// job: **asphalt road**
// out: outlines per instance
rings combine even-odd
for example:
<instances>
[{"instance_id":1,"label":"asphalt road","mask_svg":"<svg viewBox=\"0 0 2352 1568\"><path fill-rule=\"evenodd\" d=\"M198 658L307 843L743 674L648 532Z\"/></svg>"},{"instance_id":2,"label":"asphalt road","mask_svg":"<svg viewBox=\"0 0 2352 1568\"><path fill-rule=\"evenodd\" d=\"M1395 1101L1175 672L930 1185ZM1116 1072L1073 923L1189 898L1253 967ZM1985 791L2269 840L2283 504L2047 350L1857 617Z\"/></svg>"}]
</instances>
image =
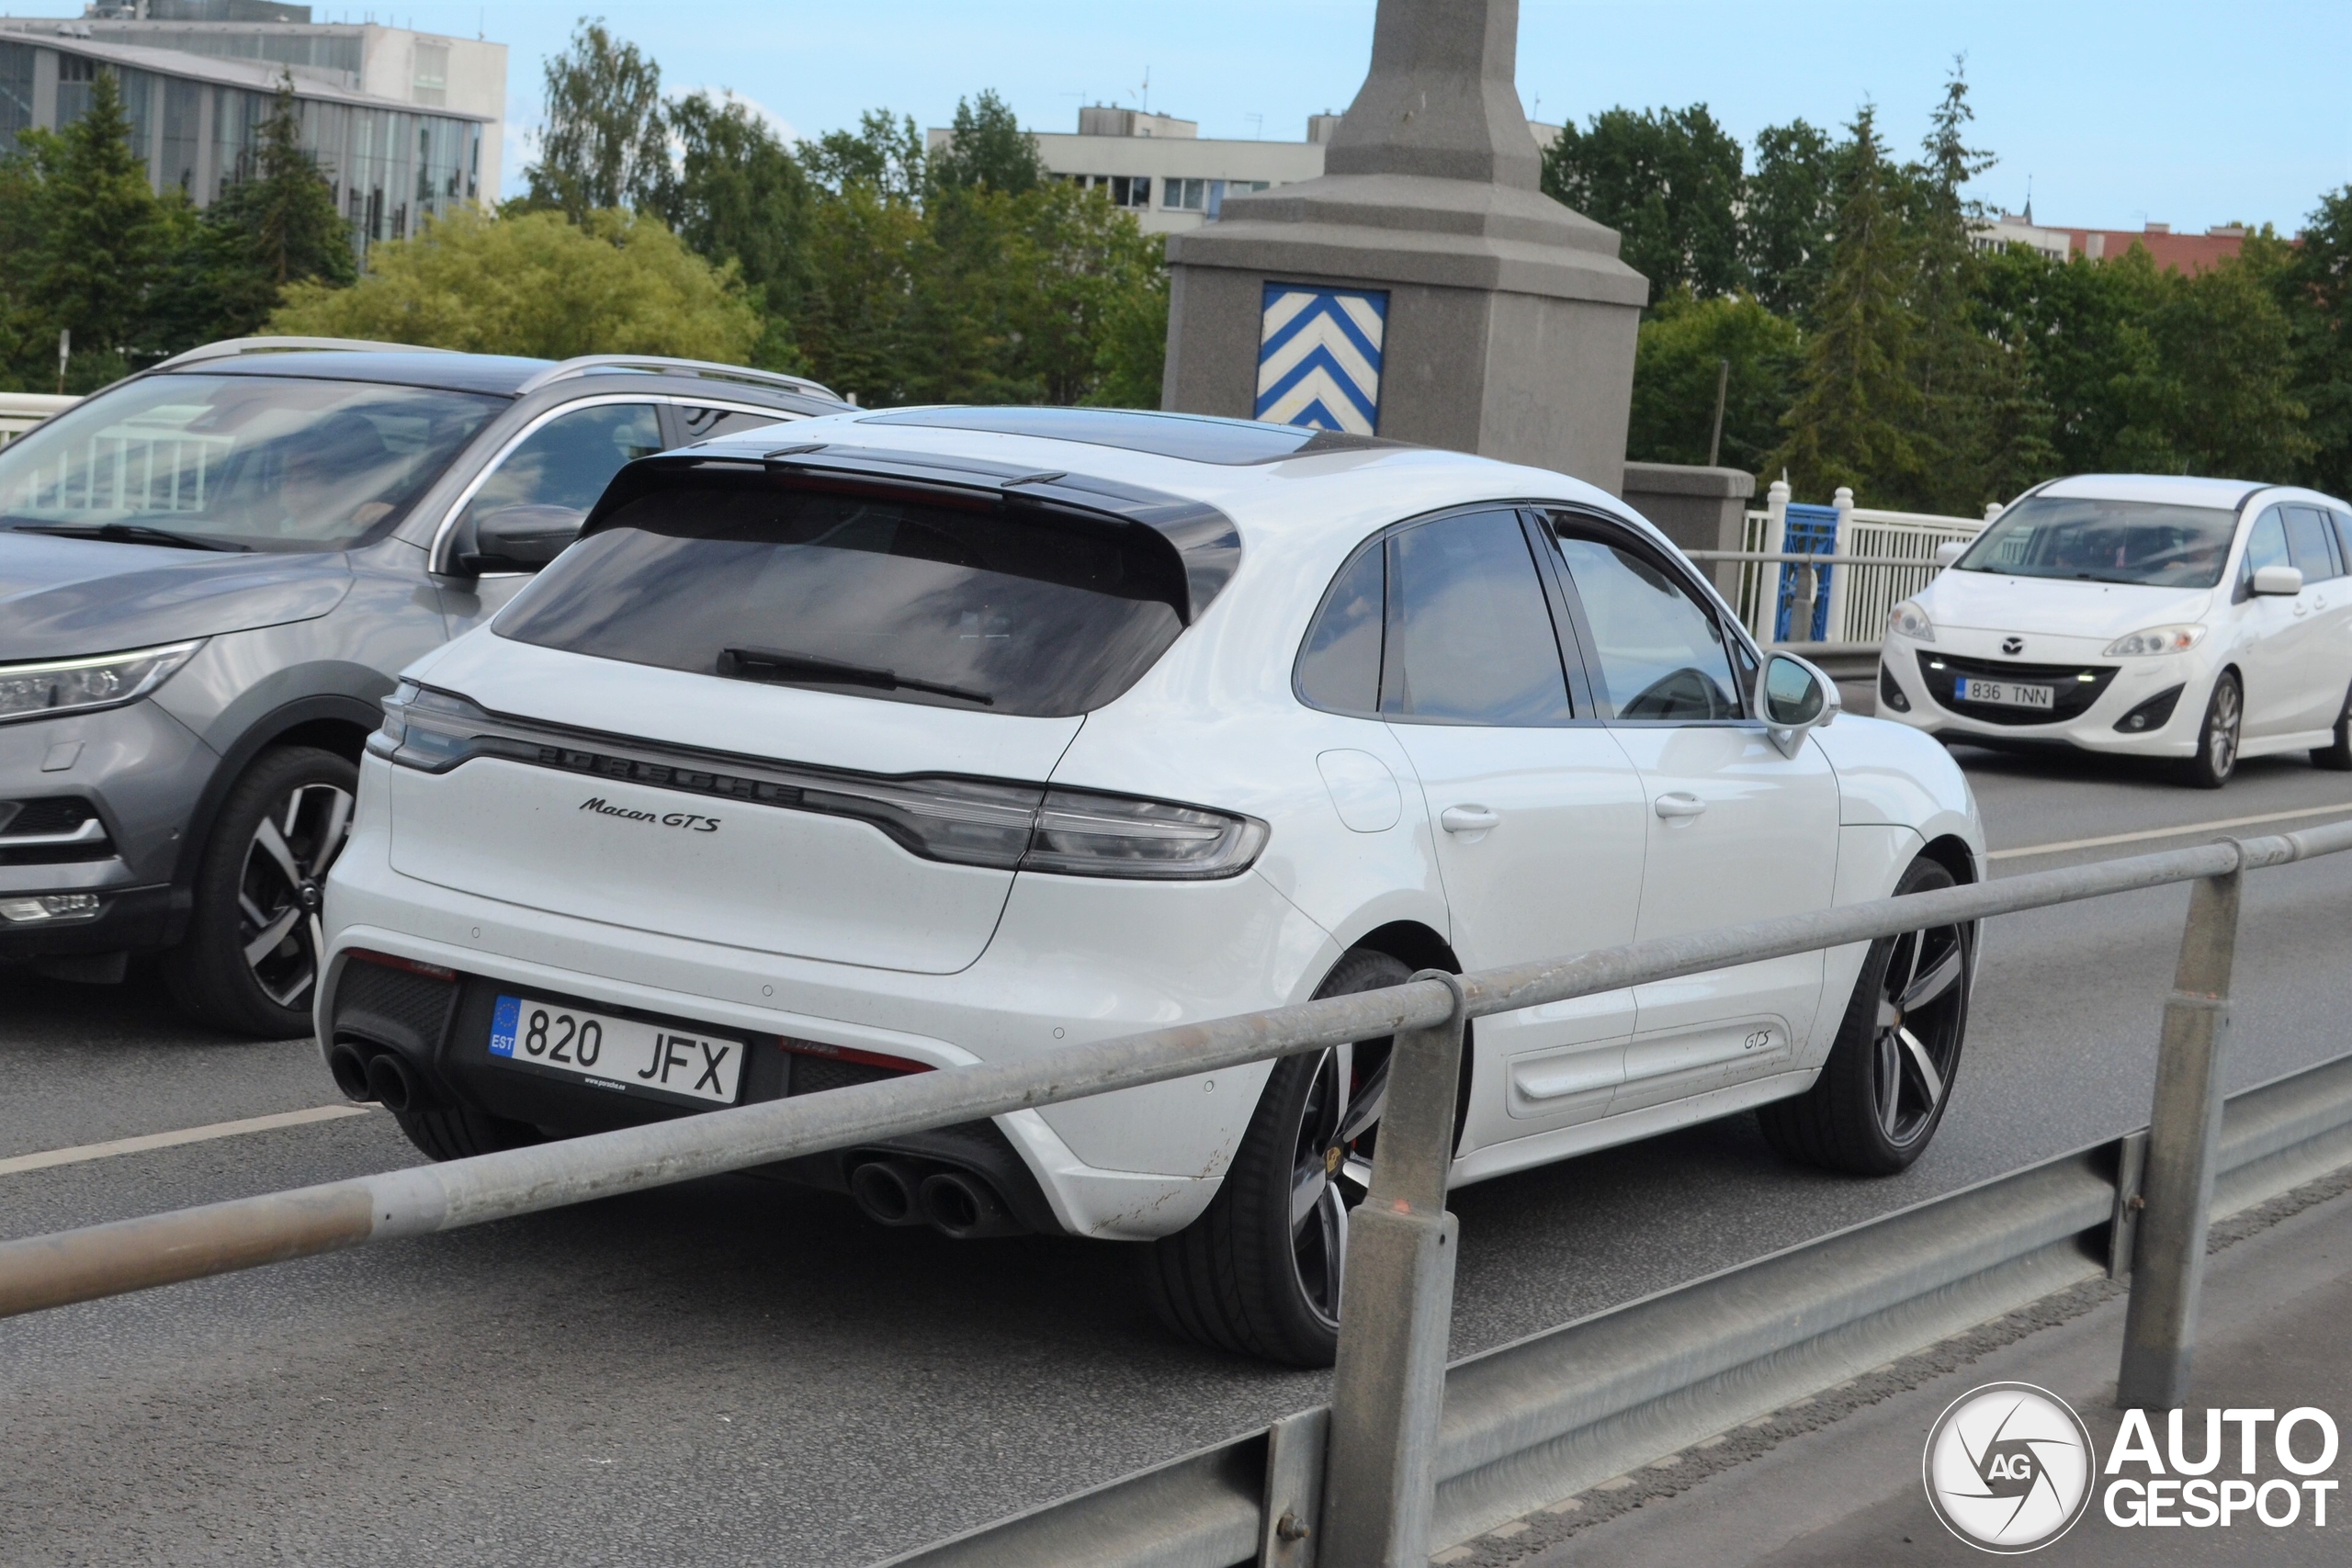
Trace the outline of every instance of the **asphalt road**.
<instances>
[{"instance_id":1,"label":"asphalt road","mask_svg":"<svg viewBox=\"0 0 2352 1568\"><path fill-rule=\"evenodd\" d=\"M734 1177L0 1323L0 1423L9 1463L0 1493L0 1563L311 1563L862 1564L1224 1437L1322 1397L1322 1376L1275 1371L1170 1342L1138 1301L1125 1248L1057 1239L966 1244L865 1224L844 1201ZM2158 1010L2188 895L2172 888L1996 921L1955 1100L1934 1149L1901 1179L1856 1182L1784 1167L1739 1118L1464 1190L1455 1353L1488 1347L2089 1141L2145 1120ZM11 1156L333 1103L338 1098L307 1041L260 1044L192 1033L145 987L95 989L0 977L0 1234L18 1235L413 1163L416 1156L378 1113L10 1173ZM2352 855L2249 878L2231 1076L2241 1086L2352 1049ZM2339 804L2352 812L2352 779L2292 761L2250 763L2224 794L2181 791L2137 768L1964 753L1997 851ZM2191 835L2075 852L2101 857L2199 841ZM2003 874L2065 863L2064 855L2004 857Z\"/></svg>"}]
</instances>

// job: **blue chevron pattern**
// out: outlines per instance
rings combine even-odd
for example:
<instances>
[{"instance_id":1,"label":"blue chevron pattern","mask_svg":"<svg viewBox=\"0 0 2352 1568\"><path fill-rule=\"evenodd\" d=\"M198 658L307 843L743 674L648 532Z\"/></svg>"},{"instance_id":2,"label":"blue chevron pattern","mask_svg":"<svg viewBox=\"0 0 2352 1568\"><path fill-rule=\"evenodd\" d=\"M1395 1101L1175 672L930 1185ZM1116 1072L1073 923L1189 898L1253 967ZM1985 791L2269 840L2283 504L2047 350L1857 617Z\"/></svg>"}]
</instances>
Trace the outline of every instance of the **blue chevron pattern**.
<instances>
[{"instance_id":1,"label":"blue chevron pattern","mask_svg":"<svg viewBox=\"0 0 2352 1568\"><path fill-rule=\"evenodd\" d=\"M1264 286L1255 418L1261 421L1371 435L1377 432L1382 355L1388 296L1385 291L1347 290L1271 283Z\"/></svg>"}]
</instances>

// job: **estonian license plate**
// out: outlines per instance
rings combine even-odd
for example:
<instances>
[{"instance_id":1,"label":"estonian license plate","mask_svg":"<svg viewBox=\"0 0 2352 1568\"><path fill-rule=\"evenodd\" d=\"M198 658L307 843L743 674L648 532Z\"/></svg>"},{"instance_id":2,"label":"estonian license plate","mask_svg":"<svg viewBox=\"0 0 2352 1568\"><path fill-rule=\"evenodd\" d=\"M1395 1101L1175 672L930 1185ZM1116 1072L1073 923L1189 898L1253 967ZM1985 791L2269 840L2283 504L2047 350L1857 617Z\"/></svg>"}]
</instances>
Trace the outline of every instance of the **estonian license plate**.
<instances>
[{"instance_id":1,"label":"estonian license plate","mask_svg":"<svg viewBox=\"0 0 2352 1568\"><path fill-rule=\"evenodd\" d=\"M736 1100L746 1044L741 1039L705 1036L640 1021L604 1015L552 1002L502 994L497 999L490 1032L489 1051L496 1061L577 1078L605 1089L645 1090L726 1105Z\"/></svg>"},{"instance_id":2,"label":"estonian license plate","mask_svg":"<svg viewBox=\"0 0 2352 1568\"><path fill-rule=\"evenodd\" d=\"M1964 702L1991 704L2049 710L2053 709L2055 688L2050 685L2019 683L1962 677L1956 679L1956 699Z\"/></svg>"}]
</instances>

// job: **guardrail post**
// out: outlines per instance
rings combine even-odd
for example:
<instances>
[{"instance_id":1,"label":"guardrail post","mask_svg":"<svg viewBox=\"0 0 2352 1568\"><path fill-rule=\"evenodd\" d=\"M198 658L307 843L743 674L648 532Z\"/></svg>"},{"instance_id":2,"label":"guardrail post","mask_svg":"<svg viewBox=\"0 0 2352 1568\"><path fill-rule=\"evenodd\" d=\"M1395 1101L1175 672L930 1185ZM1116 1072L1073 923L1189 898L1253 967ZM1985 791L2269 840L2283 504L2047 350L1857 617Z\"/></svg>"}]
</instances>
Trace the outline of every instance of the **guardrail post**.
<instances>
[{"instance_id":1,"label":"guardrail post","mask_svg":"<svg viewBox=\"0 0 2352 1568\"><path fill-rule=\"evenodd\" d=\"M2158 1067L2140 1195L2144 1201L2132 1246L2132 1280L2117 1396L2118 1407L2173 1408L2184 1403L2189 1384L2214 1176L2219 1158L2224 1093L2228 998L2240 905L2239 870L2194 883L2172 991L2165 1006Z\"/></svg>"},{"instance_id":2,"label":"guardrail post","mask_svg":"<svg viewBox=\"0 0 2352 1568\"><path fill-rule=\"evenodd\" d=\"M1423 1568L1429 1559L1436 1445L1442 1404L1458 1224L1443 1207L1453 1156L1464 1014L1462 984L1451 974L1424 970L1413 978L1443 982L1453 992L1453 1014L1442 1024L1396 1035L1368 1194L1351 1217L1320 1526L1319 1568Z\"/></svg>"}]
</instances>

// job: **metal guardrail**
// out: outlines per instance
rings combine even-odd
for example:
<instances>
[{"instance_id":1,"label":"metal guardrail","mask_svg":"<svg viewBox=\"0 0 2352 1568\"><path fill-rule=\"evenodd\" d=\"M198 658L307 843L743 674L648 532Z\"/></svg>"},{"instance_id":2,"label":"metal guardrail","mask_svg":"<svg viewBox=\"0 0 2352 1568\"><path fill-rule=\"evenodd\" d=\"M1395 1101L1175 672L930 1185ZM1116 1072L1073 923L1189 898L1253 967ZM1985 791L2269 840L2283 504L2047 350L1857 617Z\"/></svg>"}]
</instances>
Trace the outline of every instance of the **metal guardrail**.
<instances>
[{"instance_id":1,"label":"metal guardrail","mask_svg":"<svg viewBox=\"0 0 2352 1568\"><path fill-rule=\"evenodd\" d=\"M1332 1408L1162 1469L1056 1508L1046 1529L1085 1538L1087 1556L1002 1555L990 1530L903 1562L1264 1564L1422 1564L1432 1535L1449 1540L1577 1488L1566 1479L1650 1436L1720 1408L1703 1392L1713 1380L1764 1387L1775 1371L1847 1352L1846 1339L1895 1341L1986 1300L2064 1274L2065 1248L2118 1214L2116 1185L2082 1155L1990 1183L1973 1207L1928 1207L1852 1232L1610 1315L1617 1326L1566 1340L1545 1335L1445 1371L1455 1222L1442 1210L1464 1021L1744 964L2132 890L2199 882L2166 1023L2135 1245L2149 1262L2135 1288L2125 1375L2162 1393L2185 1382L2211 1195L2223 1156L2219 1068L2240 873L2352 849L2352 820L2291 833L2073 866L1455 976L1428 972L1396 987L1060 1049L1018 1063L956 1068L0 1244L0 1316L390 1239L426 1234L1359 1040L1394 1035L1388 1105L1368 1197L1350 1226L1348 1290ZM1242 1551L1231 1486L1254 1472L1261 1486ZM2325 1117L2305 1143L2338 1137L2348 1116ZM2291 1126L2309 1108L2287 1106L2272 1121Z\"/></svg>"}]
</instances>

